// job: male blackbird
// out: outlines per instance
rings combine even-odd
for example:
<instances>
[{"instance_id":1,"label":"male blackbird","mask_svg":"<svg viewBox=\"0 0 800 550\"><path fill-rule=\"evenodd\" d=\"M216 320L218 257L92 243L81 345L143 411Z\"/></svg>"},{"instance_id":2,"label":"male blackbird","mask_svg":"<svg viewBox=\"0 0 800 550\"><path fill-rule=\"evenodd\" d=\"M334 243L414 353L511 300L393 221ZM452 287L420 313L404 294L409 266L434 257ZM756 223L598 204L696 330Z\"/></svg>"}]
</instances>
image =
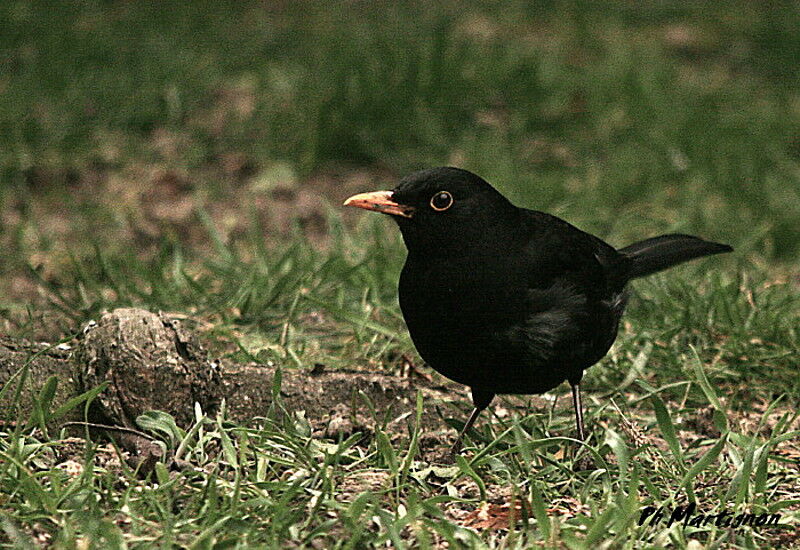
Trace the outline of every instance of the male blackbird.
<instances>
[{"instance_id":1,"label":"male blackbird","mask_svg":"<svg viewBox=\"0 0 800 550\"><path fill-rule=\"evenodd\" d=\"M497 394L537 394L551 390L565 380L570 382L579 439L585 440L579 384L584 371L605 356L617 335L618 325L626 303L626 282L698 257L732 251L732 247L681 234L661 235L618 249L552 215L515 206L482 178L462 169L443 167L416 172L403 179L394 190L363 193L348 198L343 204L389 214L398 224L409 253L399 279L399 301L410 335L421 357L433 368L450 379L470 387L474 408L453 449L458 451L464 434Z\"/></svg>"}]
</instances>

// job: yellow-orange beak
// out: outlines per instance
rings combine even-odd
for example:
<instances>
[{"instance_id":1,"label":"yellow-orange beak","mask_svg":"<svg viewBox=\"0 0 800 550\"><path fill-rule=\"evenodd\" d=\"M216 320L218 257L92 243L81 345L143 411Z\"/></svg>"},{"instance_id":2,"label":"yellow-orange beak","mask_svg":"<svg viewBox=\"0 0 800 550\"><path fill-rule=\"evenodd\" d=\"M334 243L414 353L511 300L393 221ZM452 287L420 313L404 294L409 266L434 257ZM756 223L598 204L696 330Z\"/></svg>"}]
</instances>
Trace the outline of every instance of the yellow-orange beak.
<instances>
[{"instance_id":1,"label":"yellow-orange beak","mask_svg":"<svg viewBox=\"0 0 800 550\"><path fill-rule=\"evenodd\" d=\"M362 193L350 197L342 204L345 206L351 206L382 213L404 217L411 218L413 214L413 207L402 205L392 200L392 191L377 191L375 192Z\"/></svg>"}]
</instances>

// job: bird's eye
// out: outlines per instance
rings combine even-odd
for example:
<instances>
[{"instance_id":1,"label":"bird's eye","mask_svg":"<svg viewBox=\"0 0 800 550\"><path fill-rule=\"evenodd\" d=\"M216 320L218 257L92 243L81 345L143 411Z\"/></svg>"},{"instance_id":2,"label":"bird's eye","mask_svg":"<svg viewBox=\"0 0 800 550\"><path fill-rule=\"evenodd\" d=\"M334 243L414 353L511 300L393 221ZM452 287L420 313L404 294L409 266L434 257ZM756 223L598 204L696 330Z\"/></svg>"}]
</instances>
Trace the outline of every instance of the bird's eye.
<instances>
[{"instance_id":1,"label":"bird's eye","mask_svg":"<svg viewBox=\"0 0 800 550\"><path fill-rule=\"evenodd\" d=\"M439 211L443 211L448 209L453 203L453 197L449 192L445 191L440 191L433 196L430 201L430 205L434 210Z\"/></svg>"}]
</instances>

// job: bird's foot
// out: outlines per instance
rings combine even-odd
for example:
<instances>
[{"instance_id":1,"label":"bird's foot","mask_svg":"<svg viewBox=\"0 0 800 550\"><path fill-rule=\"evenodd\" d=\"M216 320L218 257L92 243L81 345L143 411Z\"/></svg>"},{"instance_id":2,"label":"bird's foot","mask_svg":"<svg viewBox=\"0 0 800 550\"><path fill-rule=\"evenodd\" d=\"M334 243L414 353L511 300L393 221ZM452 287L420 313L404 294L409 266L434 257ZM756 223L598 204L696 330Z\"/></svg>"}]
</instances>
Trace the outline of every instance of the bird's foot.
<instances>
[{"instance_id":1,"label":"bird's foot","mask_svg":"<svg viewBox=\"0 0 800 550\"><path fill-rule=\"evenodd\" d=\"M440 465L450 466L456 463L456 458L462 449L462 446L458 440L455 444L448 448L446 447L440 447L435 452L428 456L428 461Z\"/></svg>"},{"instance_id":2,"label":"bird's foot","mask_svg":"<svg viewBox=\"0 0 800 550\"><path fill-rule=\"evenodd\" d=\"M582 471L591 471L596 469L594 461L590 455L584 455L579 458L573 462L573 471L577 472Z\"/></svg>"}]
</instances>

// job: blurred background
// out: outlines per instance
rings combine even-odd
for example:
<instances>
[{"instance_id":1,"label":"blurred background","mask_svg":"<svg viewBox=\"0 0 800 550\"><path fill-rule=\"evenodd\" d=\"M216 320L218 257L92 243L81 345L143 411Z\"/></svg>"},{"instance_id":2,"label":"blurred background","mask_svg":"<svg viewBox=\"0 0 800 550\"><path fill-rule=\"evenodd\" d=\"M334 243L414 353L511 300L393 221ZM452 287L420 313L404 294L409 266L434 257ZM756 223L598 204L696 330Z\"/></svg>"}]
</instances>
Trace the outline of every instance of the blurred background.
<instances>
[{"instance_id":1,"label":"blurred background","mask_svg":"<svg viewBox=\"0 0 800 550\"><path fill-rule=\"evenodd\" d=\"M0 7L0 307L4 332L57 339L107 307L134 304L207 316L215 326L252 327L261 335L287 328L306 304L306 316L328 311L336 319L391 332L400 327L393 287L404 254L391 221L340 210L341 201L351 193L390 187L408 171L436 165L456 165L479 173L519 204L552 212L618 246L661 232L688 232L735 245L738 253L723 264L766 286L780 284L796 291L800 236L800 13L796 2L590 2L579 0L523 2L223 2L42 2L5 0ZM367 306L354 313L347 304L354 300Z\"/></svg>"}]
</instances>

